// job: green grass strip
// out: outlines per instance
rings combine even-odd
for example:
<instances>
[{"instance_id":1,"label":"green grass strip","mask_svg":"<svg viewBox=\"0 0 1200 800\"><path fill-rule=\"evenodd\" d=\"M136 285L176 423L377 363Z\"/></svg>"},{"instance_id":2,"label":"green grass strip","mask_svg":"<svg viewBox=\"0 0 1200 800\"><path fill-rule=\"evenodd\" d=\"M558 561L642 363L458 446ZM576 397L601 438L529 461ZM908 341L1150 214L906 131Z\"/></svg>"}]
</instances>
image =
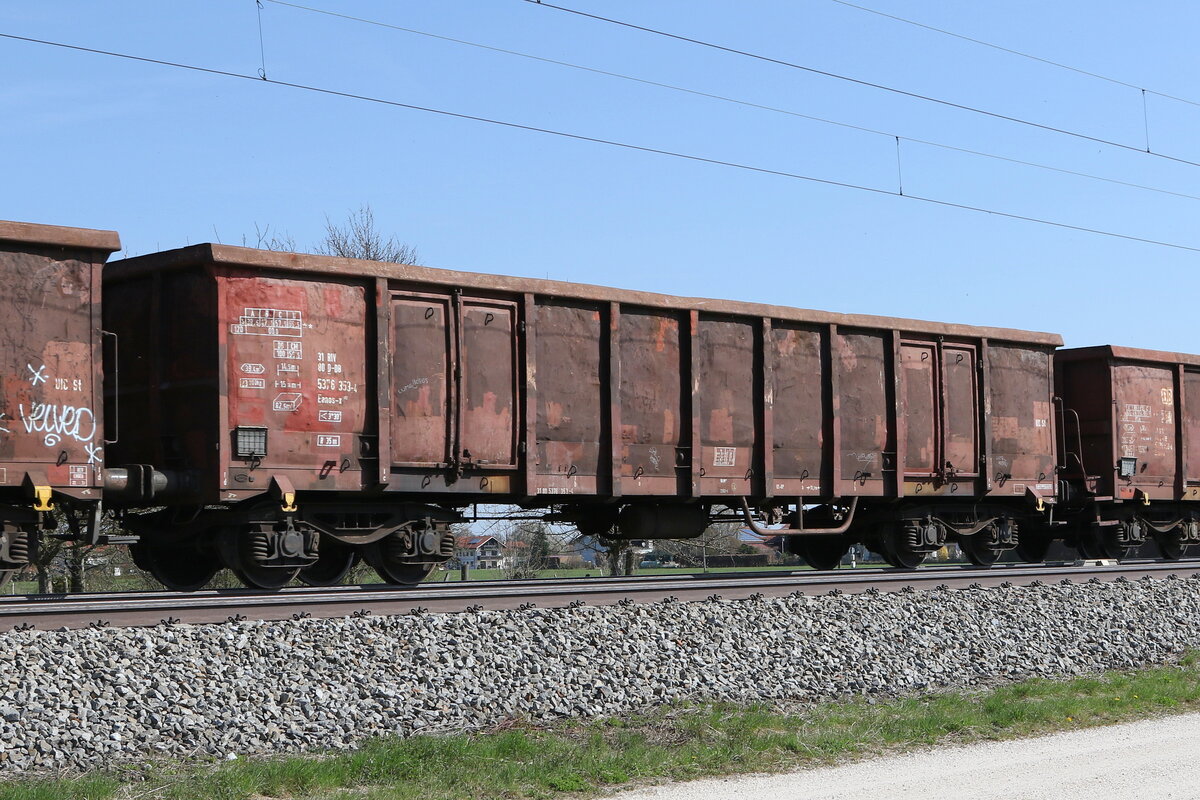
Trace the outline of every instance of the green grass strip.
<instances>
[{"instance_id":1,"label":"green grass strip","mask_svg":"<svg viewBox=\"0 0 1200 800\"><path fill-rule=\"evenodd\" d=\"M154 765L140 771L110 772L75 779L13 780L0 785L0 800L151 800L218 800L340 798L351 800L475 800L479 798L551 798L563 793L598 793L635 781L682 779L790 769L941 742L963 743L1074 729L1200 708L1200 658L1191 653L1177 664L1128 672L1113 672L1069 680L1029 680L967 694L944 693L876 702L860 699L780 710L762 706L711 704L675 706L628 718L537 727L521 724L483 734L377 739L354 751L290 757L254 758L196 766Z\"/></svg>"}]
</instances>

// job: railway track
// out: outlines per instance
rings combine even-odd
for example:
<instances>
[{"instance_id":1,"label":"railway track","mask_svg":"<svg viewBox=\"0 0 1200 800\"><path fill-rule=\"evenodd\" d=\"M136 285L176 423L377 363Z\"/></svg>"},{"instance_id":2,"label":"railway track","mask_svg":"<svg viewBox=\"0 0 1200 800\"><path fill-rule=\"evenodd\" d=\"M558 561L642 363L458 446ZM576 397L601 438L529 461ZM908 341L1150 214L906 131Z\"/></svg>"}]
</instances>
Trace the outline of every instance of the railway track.
<instances>
[{"instance_id":1,"label":"railway track","mask_svg":"<svg viewBox=\"0 0 1200 800\"><path fill-rule=\"evenodd\" d=\"M291 588L276 592L245 590L216 590L192 592L132 592L101 594L11 596L0 599L0 630L36 628L40 630L104 626L133 627L173 622L201 624L243 619L277 620L307 617L337 617L360 613L391 615L416 611L445 612L565 606L580 601L594 605L610 605L626 600L649 603L671 597L684 601L705 599L715 594L725 599L747 598L753 595L782 596L798 591L816 595L836 590L854 594L873 587L883 591L925 590L944 585L951 588L1068 580L1073 581L1184 577L1200 574L1200 561L1149 561L1091 565L1070 564L1016 565L980 569L965 567L923 567L916 570L864 569L829 572L812 571L667 575L562 580L484 581L461 583L430 583L411 588L368 585L325 588Z\"/></svg>"}]
</instances>

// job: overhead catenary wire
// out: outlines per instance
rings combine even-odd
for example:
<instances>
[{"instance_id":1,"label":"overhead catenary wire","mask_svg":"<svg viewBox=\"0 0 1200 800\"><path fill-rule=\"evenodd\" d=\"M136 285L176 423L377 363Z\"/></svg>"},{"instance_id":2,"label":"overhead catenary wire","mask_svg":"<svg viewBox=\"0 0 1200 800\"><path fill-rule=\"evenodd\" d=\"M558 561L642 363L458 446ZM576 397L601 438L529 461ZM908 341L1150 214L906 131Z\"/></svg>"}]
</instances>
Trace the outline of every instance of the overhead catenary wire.
<instances>
[{"instance_id":1,"label":"overhead catenary wire","mask_svg":"<svg viewBox=\"0 0 1200 800\"><path fill-rule=\"evenodd\" d=\"M281 6L460 45L613 78L727 103L879 136L1000 161L1140 190L1200 201L1200 196L1094 174L915 137L901 136L896 133L803 113L797 111L622 73L434 33L284 0L264 0Z\"/></svg>"},{"instance_id":2,"label":"overhead catenary wire","mask_svg":"<svg viewBox=\"0 0 1200 800\"><path fill-rule=\"evenodd\" d=\"M285 81L254 75L60 42L0 32L0 38L143 63L250 81L432 114L445 117L483 123L520 131L530 132L639 152L791 179L917 201L939 206L1034 223L1079 232L1184 251L1200 253L1200 247L1008 212L912 194L902 194L891 190L714 158L547 128L424 106L328 88Z\"/></svg>"},{"instance_id":3,"label":"overhead catenary wire","mask_svg":"<svg viewBox=\"0 0 1200 800\"><path fill-rule=\"evenodd\" d=\"M1193 100L1148 88L1117 78L1074 66L1058 61L955 32L844 0L830 0L830 2L927 30L1037 62L1124 87L1155 95L1163 98L1195 106L1200 106L1200 101Z\"/></svg>"},{"instance_id":4,"label":"overhead catenary wire","mask_svg":"<svg viewBox=\"0 0 1200 800\"><path fill-rule=\"evenodd\" d=\"M891 93L898 95L1070 137L1144 154L1177 163L1200 167L1200 162L1160 152L1145 150L1141 147L994 111L862 79L708 41L547 2L543 0L523 0L542 8L546 8L601 22L772 64Z\"/></svg>"}]
</instances>

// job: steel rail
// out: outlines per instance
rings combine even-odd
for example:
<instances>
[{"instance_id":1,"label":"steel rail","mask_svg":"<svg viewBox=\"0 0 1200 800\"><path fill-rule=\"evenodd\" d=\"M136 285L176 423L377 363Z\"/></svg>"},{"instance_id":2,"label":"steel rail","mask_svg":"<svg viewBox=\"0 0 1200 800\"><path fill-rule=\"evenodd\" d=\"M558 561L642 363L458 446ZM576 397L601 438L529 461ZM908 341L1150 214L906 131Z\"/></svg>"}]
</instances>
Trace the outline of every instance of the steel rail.
<instances>
[{"instance_id":1,"label":"steel rail","mask_svg":"<svg viewBox=\"0 0 1200 800\"><path fill-rule=\"evenodd\" d=\"M34 627L42 630L96 626L133 627L172 622L198 624L224 622L233 619L279 620L304 617L341 617L359 613L390 615L417 611L452 612L480 609L496 610L564 606L581 601L596 605L610 605L623 601L652 602L671 597L682 601L701 600L717 594L724 599L787 595L794 592L818 594L834 591L853 593L873 588L890 592L905 589L926 590L937 587L960 588L1068 579L1072 581L1181 577L1200 575L1200 561L1136 562L1096 566L1070 564L997 566L990 569L963 567L923 567L916 570L862 569L827 572L812 571L702 574L561 580L496 581L432 584L403 588L374 585L286 589L275 593L246 590L211 590L192 593L144 592L101 594L14 596L0 599L0 630Z\"/></svg>"}]
</instances>

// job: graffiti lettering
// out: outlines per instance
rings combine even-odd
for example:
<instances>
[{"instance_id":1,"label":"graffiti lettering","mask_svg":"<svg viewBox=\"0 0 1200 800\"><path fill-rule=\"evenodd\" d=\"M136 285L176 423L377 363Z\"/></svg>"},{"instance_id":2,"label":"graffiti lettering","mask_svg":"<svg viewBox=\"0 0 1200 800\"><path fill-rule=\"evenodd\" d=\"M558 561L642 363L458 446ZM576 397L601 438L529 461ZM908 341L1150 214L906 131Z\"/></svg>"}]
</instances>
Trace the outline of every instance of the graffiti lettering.
<instances>
[{"instance_id":1,"label":"graffiti lettering","mask_svg":"<svg viewBox=\"0 0 1200 800\"><path fill-rule=\"evenodd\" d=\"M26 432L44 434L44 442L47 447L54 447L64 436L79 442L91 442L97 431L97 427L94 415L90 408L41 403L34 401L27 414L24 404L19 404L19 416Z\"/></svg>"},{"instance_id":2,"label":"graffiti lettering","mask_svg":"<svg viewBox=\"0 0 1200 800\"><path fill-rule=\"evenodd\" d=\"M397 391L397 394L402 394L419 386L430 384L430 378L426 377L419 377L414 379ZM336 387L332 386L326 387L318 386L318 388L326 388L333 389ZM319 378L318 383L323 382Z\"/></svg>"},{"instance_id":3,"label":"graffiti lettering","mask_svg":"<svg viewBox=\"0 0 1200 800\"><path fill-rule=\"evenodd\" d=\"M48 377L45 373L46 367L44 364L36 370L33 368L31 364L27 364L27 369L32 373L31 384L36 387L38 384L47 382Z\"/></svg>"}]
</instances>

